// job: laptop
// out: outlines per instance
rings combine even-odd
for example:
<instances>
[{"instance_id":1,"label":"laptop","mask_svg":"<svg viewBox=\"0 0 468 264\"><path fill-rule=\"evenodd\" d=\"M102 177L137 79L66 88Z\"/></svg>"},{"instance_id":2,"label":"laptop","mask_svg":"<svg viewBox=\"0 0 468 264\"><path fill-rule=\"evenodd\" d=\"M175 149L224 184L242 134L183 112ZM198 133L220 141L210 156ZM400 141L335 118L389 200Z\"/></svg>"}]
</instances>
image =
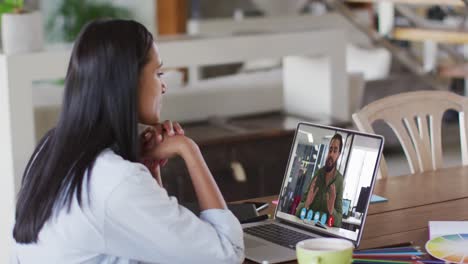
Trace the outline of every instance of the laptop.
<instances>
[{"instance_id":1,"label":"laptop","mask_svg":"<svg viewBox=\"0 0 468 264\"><path fill-rule=\"evenodd\" d=\"M296 260L295 246L298 242L307 239L321 237L333 237L345 239L351 241L357 248L360 244L372 192L376 179L383 148L384 140L382 136L364 133L333 127L307 123L299 123L296 130L280 192L278 203L273 219L265 221L247 224L243 224L246 258L259 263L275 263ZM367 188L370 192L362 192L362 188ZM352 208L350 211L342 208Z\"/></svg>"}]
</instances>

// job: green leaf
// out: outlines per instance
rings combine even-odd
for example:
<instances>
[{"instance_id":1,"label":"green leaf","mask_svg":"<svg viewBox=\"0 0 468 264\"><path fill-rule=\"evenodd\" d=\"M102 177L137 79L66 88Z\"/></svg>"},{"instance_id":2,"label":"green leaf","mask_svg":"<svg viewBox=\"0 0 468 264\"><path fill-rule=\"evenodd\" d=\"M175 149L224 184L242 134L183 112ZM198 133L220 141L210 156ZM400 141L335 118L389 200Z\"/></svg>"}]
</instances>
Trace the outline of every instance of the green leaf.
<instances>
[{"instance_id":1,"label":"green leaf","mask_svg":"<svg viewBox=\"0 0 468 264\"><path fill-rule=\"evenodd\" d=\"M15 6L8 3L0 3L0 14L9 13L14 11L15 7Z\"/></svg>"},{"instance_id":2,"label":"green leaf","mask_svg":"<svg viewBox=\"0 0 468 264\"><path fill-rule=\"evenodd\" d=\"M49 34L52 34L60 32L63 37L63 40L70 42L74 40L84 25L93 20L100 18L117 18L128 19L132 17L132 13L127 9L115 6L108 1L99 3L87 0L62 0L58 7L48 19L46 28ZM55 22L60 21L60 24Z\"/></svg>"},{"instance_id":3,"label":"green leaf","mask_svg":"<svg viewBox=\"0 0 468 264\"><path fill-rule=\"evenodd\" d=\"M3 0L3 3L14 7L15 8L20 8L20 9L24 7L24 0Z\"/></svg>"}]
</instances>

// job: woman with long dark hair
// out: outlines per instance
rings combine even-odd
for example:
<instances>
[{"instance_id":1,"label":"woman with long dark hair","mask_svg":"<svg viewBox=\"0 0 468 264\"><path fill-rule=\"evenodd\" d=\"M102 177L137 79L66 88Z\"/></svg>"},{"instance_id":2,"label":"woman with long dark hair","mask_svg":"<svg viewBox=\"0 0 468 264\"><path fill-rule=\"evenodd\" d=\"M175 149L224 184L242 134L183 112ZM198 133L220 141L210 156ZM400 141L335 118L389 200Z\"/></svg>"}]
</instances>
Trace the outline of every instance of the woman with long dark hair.
<instances>
[{"instance_id":1,"label":"woman with long dark hair","mask_svg":"<svg viewBox=\"0 0 468 264\"><path fill-rule=\"evenodd\" d=\"M237 263L243 260L243 234L239 222L227 208L225 202L196 144L186 136L178 123L160 121L161 98L166 89L164 82L160 79L162 62L152 36L142 25L134 21L118 20L101 20L90 23L82 30L74 45L66 77L62 110L57 125L44 136L37 146L25 169L16 209L16 222L13 230L15 263L132 263L144 262L157 263ZM181 156L187 166L202 212L199 218L177 203L176 199L169 196L162 186L158 166L174 156ZM151 125L142 135L138 135L138 124Z\"/></svg>"}]
</instances>

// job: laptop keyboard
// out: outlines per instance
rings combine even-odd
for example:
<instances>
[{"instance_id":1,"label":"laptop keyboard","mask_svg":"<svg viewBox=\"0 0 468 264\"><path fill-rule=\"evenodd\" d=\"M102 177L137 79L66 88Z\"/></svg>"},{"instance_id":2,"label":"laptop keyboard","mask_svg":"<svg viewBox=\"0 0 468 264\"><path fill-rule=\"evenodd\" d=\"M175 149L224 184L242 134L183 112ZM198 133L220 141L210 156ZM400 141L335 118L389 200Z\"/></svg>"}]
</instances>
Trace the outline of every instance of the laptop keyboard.
<instances>
[{"instance_id":1,"label":"laptop keyboard","mask_svg":"<svg viewBox=\"0 0 468 264\"><path fill-rule=\"evenodd\" d=\"M246 233L254 236L259 237L268 241L288 248L295 249L296 244L300 241L311 238L313 238L313 236L308 235L283 227L279 225L271 224L264 224L266 225L261 225L245 228L244 231Z\"/></svg>"}]
</instances>

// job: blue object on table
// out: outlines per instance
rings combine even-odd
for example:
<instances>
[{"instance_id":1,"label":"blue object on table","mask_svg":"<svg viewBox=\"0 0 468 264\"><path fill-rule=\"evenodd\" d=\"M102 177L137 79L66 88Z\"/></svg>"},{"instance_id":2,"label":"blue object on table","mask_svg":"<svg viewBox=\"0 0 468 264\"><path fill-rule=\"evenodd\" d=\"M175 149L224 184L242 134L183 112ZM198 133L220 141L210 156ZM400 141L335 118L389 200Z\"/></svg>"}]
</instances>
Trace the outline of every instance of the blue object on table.
<instances>
[{"instance_id":1,"label":"blue object on table","mask_svg":"<svg viewBox=\"0 0 468 264\"><path fill-rule=\"evenodd\" d=\"M311 221L314 213L313 210L310 209L307 214L307 215L306 219L310 221Z\"/></svg>"},{"instance_id":2,"label":"blue object on table","mask_svg":"<svg viewBox=\"0 0 468 264\"><path fill-rule=\"evenodd\" d=\"M305 219L307 211L307 209L306 208L302 208L300 213L300 217L301 219Z\"/></svg>"},{"instance_id":3,"label":"blue object on table","mask_svg":"<svg viewBox=\"0 0 468 264\"><path fill-rule=\"evenodd\" d=\"M379 203L388 201L388 199L378 195L374 194L372 194L370 203L372 204L373 203Z\"/></svg>"},{"instance_id":4,"label":"blue object on table","mask_svg":"<svg viewBox=\"0 0 468 264\"><path fill-rule=\"evenodd\" d=\"M318 212L315 212L314 219L313 218L315 224L316 223L320 220L320 212L316 211Z\"/></svg>"},{"instance_id":5,"label":"blue object on table","mask_svg":"<svg viewBox=\"0 0 468 264\"><path fill-rule=\"evenodd\" d=\"M327 217L328 217L326 213L323 213L321 217L320 221L322 225L326 225Z\"/></svg>"}]
</instances>

